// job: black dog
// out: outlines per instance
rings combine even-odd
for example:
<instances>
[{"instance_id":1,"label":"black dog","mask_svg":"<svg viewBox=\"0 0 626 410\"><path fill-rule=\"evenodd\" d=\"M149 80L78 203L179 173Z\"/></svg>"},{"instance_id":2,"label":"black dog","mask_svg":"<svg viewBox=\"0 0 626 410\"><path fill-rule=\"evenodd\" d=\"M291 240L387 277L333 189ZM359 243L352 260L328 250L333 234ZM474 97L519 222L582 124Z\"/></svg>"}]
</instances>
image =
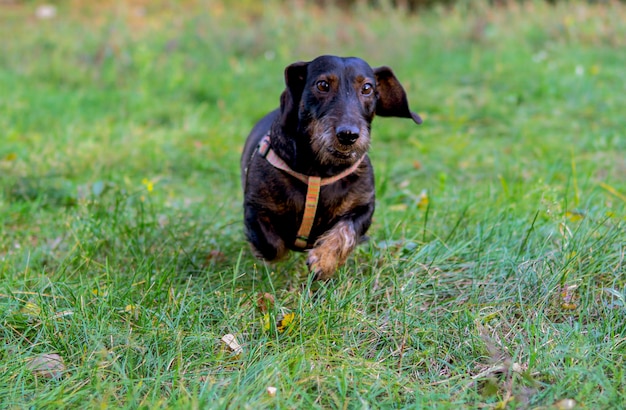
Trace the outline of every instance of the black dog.
<instances>
[{"instance_id":1,"label":"black dog","mask_svg":"<svg viewBox=\"0 0 626 410\"><path fill-rule=\"evenodd\" d=\"M290 250L308 251L307 265L319 280L330 278L337 268L343 264L370 226L375 204L373 169L367 154L370 143L370 125L375 115L411 118L419 125L422 118L410 111L404 89L388 67L372 68L362 59L321 56L310 62L296 62L285 69L286 88L280 99L280 108L268 114L255 125L247 139L241 159L242 183L244 191L244 215L247 238L256 256L268 261L280 259Z\"/></svg>"}]
</instances>

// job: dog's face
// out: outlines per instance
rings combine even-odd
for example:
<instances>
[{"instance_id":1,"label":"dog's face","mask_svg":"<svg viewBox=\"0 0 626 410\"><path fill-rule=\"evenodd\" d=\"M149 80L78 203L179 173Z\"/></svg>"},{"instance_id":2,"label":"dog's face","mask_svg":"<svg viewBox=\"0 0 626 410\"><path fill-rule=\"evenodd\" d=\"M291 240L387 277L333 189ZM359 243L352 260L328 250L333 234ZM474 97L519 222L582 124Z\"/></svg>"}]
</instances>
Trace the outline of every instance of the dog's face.
<instances>
[{"instance_id":1,"label":"dog's face","mask_svg":"<svg viewBox=\"0 0 626 410\"><path fill-rule=\"evenodd\" d=\"M357 160L365 154L370 145L370 125L375 112L376 102L375 86L376 82L373 70L364 61L357 59L322 58L315 60L308 65L307 78L302 94L299 110L299 133L311 136L311 145L321 164L346 162L351 163Z\"/></svg>"},{"instance_id":2,"label":"dog's face","mask_svg":"<svg viewBox=\"0 0 626 410\"><path fill-rule=\"evenodd\" d=\"M327 165L352 164L366 153L370 144L370 126L375 115L407 117L421 124L419 116L410 112L404 90L388 67L373 69L362 59L352 57L346 58L331 56L321 56L310 62L295 63L287 67L285 71L286 90L281 97L281 116L283 131L309 141L298 141L307 143L320 164Z\"/></svg>"}]
</instances>

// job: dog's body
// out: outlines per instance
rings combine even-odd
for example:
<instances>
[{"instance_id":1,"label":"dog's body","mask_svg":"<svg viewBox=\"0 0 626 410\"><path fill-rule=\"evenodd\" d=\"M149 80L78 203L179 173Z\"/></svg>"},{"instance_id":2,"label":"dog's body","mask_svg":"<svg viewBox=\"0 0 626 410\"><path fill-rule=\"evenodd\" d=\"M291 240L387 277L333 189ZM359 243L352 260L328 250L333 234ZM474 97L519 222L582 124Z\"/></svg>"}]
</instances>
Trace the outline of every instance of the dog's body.
<instances>
[{"instance_id":1,"label":"dog's body","mask_svg":"<svg viewBox=\"0 0 626 410\"><path fill-rule=\"evenodd\" d=\"M419 125L421 118L409 110L405 92L389 68L383 67L374 70L362 59L322 56L310 62L294 63L285 69L286 90L282 93L280 108L268 114L255 125L246 142L241 159L242 181L244 192L244 217L247 237L256 255L268 261L279 260L290 250L309 251L307 263L318 279L327 279L342 265L369 228L374 210L374 173L367 153L370 143L370 126L375 114L411 118ZM314 203L312 225L304 238L297 239L304 229L305 208L310 207L311 181L307 187L307 177L319 177L321 184L316 210ZM286 168L270 162L265 150L261 153L259 147L265 144Z\"/></svg>"}]
</instances>

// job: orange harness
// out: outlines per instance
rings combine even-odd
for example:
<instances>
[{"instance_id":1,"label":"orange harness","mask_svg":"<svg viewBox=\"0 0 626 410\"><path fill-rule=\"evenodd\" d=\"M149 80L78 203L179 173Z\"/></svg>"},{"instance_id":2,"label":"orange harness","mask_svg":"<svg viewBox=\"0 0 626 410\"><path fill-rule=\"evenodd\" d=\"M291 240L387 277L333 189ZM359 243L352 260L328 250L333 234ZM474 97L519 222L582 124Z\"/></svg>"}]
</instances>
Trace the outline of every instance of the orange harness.
<instances>
[{"instance_id":1,"label":"orange harness","mask_svg":"<svg viewBox=\"0 0 626 410\"><path fill-rule=\"evenodd\" d=\"M307 189L304 213L302 221L294 245L300 248L305 248L308 244L308 239L313 225L318 204L321 186L332 184L337 181L354 172L365 158L365 155L350 167L339 174L328 178L322 178L315 176L308 176L297 172L293 170L271 148L270 143L270 136L268 132L261 141L257 149L260 155L266 159L270 164L294 177L307 185Z\"/></svg>"}]
</instances>

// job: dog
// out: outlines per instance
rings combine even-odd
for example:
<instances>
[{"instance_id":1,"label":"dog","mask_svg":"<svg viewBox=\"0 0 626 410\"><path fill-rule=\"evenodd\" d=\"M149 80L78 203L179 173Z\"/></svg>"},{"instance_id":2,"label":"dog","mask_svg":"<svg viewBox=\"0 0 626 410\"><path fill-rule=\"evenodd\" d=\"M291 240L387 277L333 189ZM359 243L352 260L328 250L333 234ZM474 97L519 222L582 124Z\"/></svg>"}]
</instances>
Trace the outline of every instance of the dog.
<instances>
[{"instance_id":1,"label":"dog","mask_svg":"<svg viewBox=\"0 0 626 410\"><path fill-rule=\"evenodd\" d=\"M371 122L375 115L408 118L418 124L422 123L421 117L410 110L405 91L389 67L372 68L361 58L329 56L325 55L308 62L297 62L287 66L284 72L286 87L280 98L280 107L259 120L250 132L243 149L241 160L241 178L244 195L243 201L245 233L254 255L268 262L280 260L291 250L308 252L307 265L316 280L328 280L344 262L364 237L371 223L375 207L374 171L369 156Z\"/></svg>"}]
</instances>

